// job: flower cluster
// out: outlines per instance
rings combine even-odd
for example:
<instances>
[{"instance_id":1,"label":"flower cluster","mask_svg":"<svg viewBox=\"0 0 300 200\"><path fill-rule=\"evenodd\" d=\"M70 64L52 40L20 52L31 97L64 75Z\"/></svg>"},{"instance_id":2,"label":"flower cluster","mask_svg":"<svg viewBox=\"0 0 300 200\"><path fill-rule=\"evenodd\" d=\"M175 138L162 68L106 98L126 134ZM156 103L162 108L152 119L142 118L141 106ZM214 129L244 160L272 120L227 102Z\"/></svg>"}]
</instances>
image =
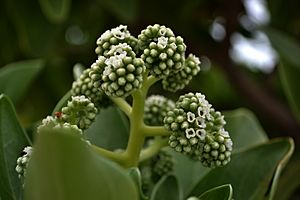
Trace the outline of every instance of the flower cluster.
<instances>
[{"instance_id":1,"label":"flower cluster","mask_svg":"<svg viewBox=\"0 0 300 200\"><path fill-rule=\"evenodd\" d=\"M72 125L77 125L80 129L84 130L88 128L92 123L95 119L98 111L94 104L87 98L84 96L72 96L72 100L68 101L67 106L62 108L62 120Z\"/></svg>"},{"instance_id":2,"label":"flower cluster","mask_svg":"<svg viewBox=\"0 0 300 200\"><path fill-rule=\"evenodd\" d=\"M183 62L184 64L186 46L183 41L183 39L179 36L175 36L172 30L166 27L156 24L152 26L150 25L144 30L141 33L138 37L138 45L142 52L141 58L143 59L146 64L146 66L150 71L151 74L155 76L160 78L168 76L170 73L180 71L183 67Z\"/></svg>"},{"instance_id":3,"label":"flower cluster","mask_svg":"<svg viewBox=\"0 0 300 200\"><path fill-rule=\"evenodd\" d=\"M25 147L23 151L24 155L23 155L17 159L17 165L15 169L18 174L18 176L21 180L22 179L24 178L26 174L26 170L30 157L32 153L32 147L28 146L29 147Z\"/></svg>"},{"instance_id":4,"label":"flower cluster","mask_svg":"<svg viewBox=\"0 0 300 200\"><path fill-rule=\"evenodd\" d=\"M143 75L145 68L143 60L139 58L136 58L136 54L128 44L124 43L120 43L120 44L112 46L110 50L107 54L107 58L103 57L99 57L96 63L92 65L92 71L90 72L90 76L94 82L94 87L100 87L108 96L117 97L126 97L135 90L141 87L143 79Z\"/></svg>"},{"instance_id":5,"label":"flower cluster","mask_svg":"<svg viewBox=\"0 0 300 200\"><path fill-rule=\"evenodd\" d=\"M137 44L138 42L136 38L132 36L128 30L127 31L127 26L123 25L121 25L117 27L110 30L108 30L101 35L98 39L96 43L97 45L97 47L95 51L99 56L105 56L105 58L110 50L111 50L112 46L116 45L120 43L125 43L129 45L133 49L136 51L138 50Z\"/></svg>"},{"instance_id":6,"label":"flower cluster","mask_svg":"<svg viewBox=\"0 0 300 200\"><path fill-rule=\"evenodd\" d=\"M156 182L162 177L167 174L172 172L174 167L174 161L172 155L167 152L168 151L162 150L158 153L158 154L151 159L151 164L150 164L152 171L152 179L155 183Z\"/></svg>"},{"instance_id":7,"label":"flower cluster","mask_svg":"<svg viewBox=\"0 0 300 200\"><path fill-rule=\"evenodd\" d=\"M177 151L186 154L192 158L201 161L203 165L209 167L224 166L229 162L232 149L232 141L228 133L224 128L225 122L224 118L220 112L214 110L205 98L205 96L199 93L194 94L189 92L188 94L182 95L176 103L175 108L171 111L169 111L164 119L164 126L173 133L169 136L169 145Z\"/></svg>"},{"instance_id":8,"label":"flower cluster","mask_svg":"<svg viewBox=\"0 0 300 200\"><path fill-rule=\"evenodd\" d=\"M199 58L191 54L185 60L183 69L179 71L176 73L172 73L168 76L163 79L162 84L164 89L169 91L171 92L175 92L182 89L189 84L193 77L197 75L199 73L200 69L200 62Z\"/></svg>"},{"instance_id":9,"label":"flower cluster","mask_svg":"<svg viewBox=\"0 0 300 200\"><path fill-rule=\"evenodd\" d=\"M149 192L156 183L165 175L172 173L174 169L174 160L171 154L169 153L165 150L160 150L157 155L156 155L150 159L142 163L139 167L141 171L142 179L142 186L143 190L145 193Z\"/></svg>"},{"instance_id":10,"label":"flower cluster","mask_svg":"<svg viewBox=\"0 0 300 200\"><path fill-rule=\"evenodd\" d=\"M50 129L48 128L58 129L62 128L66 130L73 130L71 131L77 134L82 134L82 130L77 127L79 126L72 124L71 124L62 120L62 118L55 117L49 116L46 117L46 118L42 120L42 123L38 126L37 131L38 134L42 129Z\"/></svg>"},{"instance_id":11,"label":"flower cluster","mask_svg":"<svg viewBox=\"0 0 300 200\"><path fill-rule=\"evenodd\" d=\"M87 97L94 103L97 108L105 108L112 104L112 103L102 90L97 87L94 86L94 84L93 80L89 77L89 73L91 72L91 68L86 68L81 75L78 80L74 81L72 85L71 95L74 96L79 96L83 95Z\"/></svg>"},{"instance_id":12,"label":"flower cluster","mask_svg":"<svg viewBox=\"0 0 300 200\"><path fill-rule=\"evenodd\" d=\"M175 103L171 100L166 98L166 97L159 95L152 95L147 98L145 102L144 119L145 123L148 125L156 126L161 125L163 125L163 120L167 113L169 111L175 107Z\"/></svg>"}]
</instances>

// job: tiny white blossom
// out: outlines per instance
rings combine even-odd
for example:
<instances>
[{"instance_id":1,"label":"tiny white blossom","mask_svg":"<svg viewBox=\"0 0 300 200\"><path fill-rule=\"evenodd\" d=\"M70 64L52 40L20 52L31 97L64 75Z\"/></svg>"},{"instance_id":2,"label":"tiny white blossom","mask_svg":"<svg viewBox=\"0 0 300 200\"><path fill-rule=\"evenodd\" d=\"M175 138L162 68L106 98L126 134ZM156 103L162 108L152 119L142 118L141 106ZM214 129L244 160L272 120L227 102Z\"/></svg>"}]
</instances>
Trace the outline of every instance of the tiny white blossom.
<instances>
[{"instance_id":1,"label":"tiny white blossom","mask_svg":"<svg viewBox=\"0 0 300 200\"><path fill-rule=\"evenodd\" d=\"M111 33L117 38L122 40L129 36L130 35L128 31L127 33L127 26L123 25L121 25L111 30Z\"/></svg>"},{"instance_id":2,"label":"tiny white blossom","mask_svg":"<svg viewBox=\"0 0 300 200\"><path fill-rule=\"evenodd\" d=\"M206 128L206 126L205 119L202 117L198 117L200 116L196 117L196 125L200 128Z\"/></svg>"},{"instance_id":3,"label":"tiny white blossom","mask_svg":"<svg viewBox=\"0 0 300 200\"><path fill-rule=\"evenodd\" d=\"M162 48L165 48L166 47L168 42L168 38L167 38L163 36L162 36L158 38L158 40L157 44L162 46Z\"/></svg>"},{"instance_id":4,"label":"tiny white blossom","mask_svg":"<svg viewBox=\"0 0 300 200\"><path fill-rule=\"evenodd\" d=\"M108 30L106 31L98 38L97 43L99 43L104 40L108 40L111 36L111 32L112 31Z\"/></svg>"},{"instance_id":5,"label":"tiny white blossom","mask_svg":"<svg viewBox=\"0 0 300 200\"><path fill-rule=\"evenodd\" d=\"M24 148L23 152L24 152L29 155L33 154L32 153L32 147L30 146L28 146Z\"/></svg>"},{"instance_id":6,"label":"tiny white blossom","mask_svg":"<svg viewBox=\"0 0 300 200\"><path fill-rule=\"evenodd\" d=\"M196 136L195 130L192 128L187 129L185 130L186 134L186 138L189 139Z\"/></svg>"},{"instance_id":7,"label":"tiny white blossom","mask_svg":"<svg viewBox=\"0 0 300 200\"><path fill-rule=\"evenodd\" d=\"M204 140L206 135L206 131L203 129L198 129L197 131L196 129L196 133L197 137L201 140Z\"/></svg>"},{"instance_id":8,"label":"tiny white blossom","mask_svg":"<svg viewBox=\"0 0 300 200\"><path fill-rule=\"evenodd\" d=\"M195 114L191 112L188 112L187 115L187 121L191 123L193 123L196 119Z\"/></svg>"},{"instance_id":9,"label":"tiny white blossom","mask_svg":"<svg viewBox=\"0 0 300 200\"><path fill-rule=\"evenodd\" d=\"M193 54L189 54L189 57L192 57L193 61L198 65L201 64L200 59L194 55Z\"/></svg>"}]
</instances>

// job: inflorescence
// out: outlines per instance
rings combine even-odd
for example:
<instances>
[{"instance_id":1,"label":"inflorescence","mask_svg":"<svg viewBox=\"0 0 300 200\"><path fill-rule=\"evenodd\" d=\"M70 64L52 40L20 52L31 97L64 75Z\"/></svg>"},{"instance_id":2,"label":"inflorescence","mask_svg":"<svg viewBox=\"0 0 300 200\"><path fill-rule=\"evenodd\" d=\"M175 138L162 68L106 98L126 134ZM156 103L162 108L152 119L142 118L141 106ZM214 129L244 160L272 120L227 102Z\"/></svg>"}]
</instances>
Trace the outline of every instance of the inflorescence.
<instances>
[{"instance_id":1,"label":"inflorescence","mask_svg":"<svg viewBox=\"0 0 300 200\"><path fill-rule=\"evenodd\" d=\"M43 120L37 131L38 133L44 128L60 128L71 129L80 135L91 126L99 112L103 109L113 104L117 98L125 98L138 91L145 92L145 88L159 80L162 80L163 89L173 92L180 90L187 86L190 82L200 71L200 59L194 55L190 54L186 57L186 46L182 37L176 36L172 30L162 25L155 24L147 27L136 37L132 36L126 26L122 25L105 32L98 38L96 51L97 59L89 68L85 69L79 78L73 82L71 92L72 96L63 108L57 111L54 116L49 116ZM169 146L176 151L187 155L193 159L200 160L203 165L209 167L224 166L229 162L233 144L228 132L224 129L225 121L223 115L212 107L201 93L189 93L179 97L176 103L160 95L154 95L147 98L142 104L146 107L141 109L144 113L144 123L148 126L164 126L169 136ZM162 164L157 164L153 167L154 172L160 176L172 167L171 162L166 153L162 153L158 157L156 163L161 163L160 160L169 161ZM23 156L18 159L16 170L22 177L32 150L28 146ZM143 99L148 94L143 94ZM126 114L130 114L129 108Z\"/></svg>"},{"instance_id":2,"label":"inflorescence","mask_svg":"<svg viewBox=\"0 0 300 200\"><path fill-rule=\"evenodd\" d=\"M212 107L201 93L188 93L188 94L180 96L178 101L177 101L174 109L168 112L164 120L165 127L172 132L169 138L169 144L175 151L184 153L193 159L200 160L204 166L211 167L224 166L229 162L233 144L228 132L224 130L225 121L223 115L219 112L214 110Z\"/></svg>"}]
</instances>

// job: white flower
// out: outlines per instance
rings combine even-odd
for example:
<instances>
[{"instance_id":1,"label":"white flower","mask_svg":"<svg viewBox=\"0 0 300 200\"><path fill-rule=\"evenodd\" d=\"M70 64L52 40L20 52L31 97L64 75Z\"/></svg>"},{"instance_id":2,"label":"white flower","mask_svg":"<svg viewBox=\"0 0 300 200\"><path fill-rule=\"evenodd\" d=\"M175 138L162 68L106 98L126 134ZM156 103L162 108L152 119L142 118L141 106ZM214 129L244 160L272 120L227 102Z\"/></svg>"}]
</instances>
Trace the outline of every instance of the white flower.
<instances>
[{"instance_id":1,"label":"white flower","mask_svg":"<svg viewBox=\"0 0 300 200\"><path fill-rule=\"evenodd\" d=\"M196 129L196 134L199 139L203 141L204 140L206 135L206 131L203 129L198 129L197 131Z\"/></svg>"},{"instance_id":2,"label":"white flower","mask_svg":"<svg viewBox=\"0 0 300 200\"><path fill-rule=\"evenodd\" d=\"M125 39L126 37L130 36L129 32L127 30L127 26L123 25L121 25L111 30L111 32L114 36L115 37L121 40Z\"/></svg>"},{"instance_id":3,"label":"white flower","mask_svg":"<svg viewBox=\"0 0 300 200\"><path fill-rule=\"evenodd\" d=\"M187 129L185 130L186 134L186 138L189 139L196 136L195 130L192 128Z\"/></svg>"},{"instance_id":4,"label":"white flower","mask_svg":"<svg viewBox=\"0 0 300 200\"><path fill-rule=\"evenodd\" d=\"M191 123L193 123L194 122L196 118L194 113L190 112L188 112L187 115L187 121Z\"/></svg>"},{"instance_id":5,"label":"white flower","mask_svg":"<svg viewBox=\"0 0 300 200\"><path fill-rule=\"evenodd\" d=\"M32 153L32 147L30 146L26 147L25 147L23 151L25 151L23 152L30 156Z\"/></svg>"},{"instance_id":6,"label":"white flower","mask_svg":"<svg viewBox=\"0 0 300 200\"><path fill-rule=\"evenodd\" d=\"M193 58L192 59L196 64L197 65L201 64L200 60L199 59L199 58L192 54L189 54L189 57Z\"/></svg>"},{"instance_id":7,"label":"white flower","mask_svg":"<svg viewBox=\"0 0 300 200\"><path fill-rule=\"evenodd\" d=\"M168 42L168 38L167 38L163 36L159 37L158 40L157 45L159 45L163 48L165 48L167 46Z\"/></svg>"}]
</instances>

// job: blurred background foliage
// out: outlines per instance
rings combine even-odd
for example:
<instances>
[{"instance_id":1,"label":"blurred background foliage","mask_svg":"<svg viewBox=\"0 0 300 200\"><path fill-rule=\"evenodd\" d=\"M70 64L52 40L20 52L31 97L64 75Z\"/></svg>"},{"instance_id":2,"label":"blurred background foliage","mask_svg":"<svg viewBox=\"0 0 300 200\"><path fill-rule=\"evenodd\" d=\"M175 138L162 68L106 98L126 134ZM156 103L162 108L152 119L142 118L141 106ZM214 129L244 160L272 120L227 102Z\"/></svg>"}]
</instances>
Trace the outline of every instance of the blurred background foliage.
<instances>
[{"instance_id":1,"label":"blurred background foliage","mask_svg":"<svg viewBox=\"0 0 300 200\"><path fill-rule=\"evenodd\" d=\"M296 152L291 162L284 173L279 186L278 199L288 198L292 194L292 198L299 199L299 187L300 183L297 177L300 171L299 163L300 125L300 19L300 2L295 0L247 0L241 1L203 0L169 1L154 0L150 1L132 0L90 0L86 1L72 0L39 0L31 1L3 0L0 4L0 67L0 91L9 95L16 106L18 115L23 125L27 127L49 114L62 96L70 89L73 79L73 66L78 63L86 67L90 66L96 58L94 51L96 39L106 30L125 23L133 35L137 36L147 25L156 23L163 24L169 27L178 35L183 37L187 46L187 53L192 53L200 57L202 64L202 71L185 90L179 92L182 94L188 91L200 91L205 94L211 103L219 110L228 110L244 107L251 109L257 116L269 137L292 136L296 143ZM175 99L176 95L162 91L161 85L157 84L152 88L151 93L164 93Z\"/></svg>"}]
</instances>

